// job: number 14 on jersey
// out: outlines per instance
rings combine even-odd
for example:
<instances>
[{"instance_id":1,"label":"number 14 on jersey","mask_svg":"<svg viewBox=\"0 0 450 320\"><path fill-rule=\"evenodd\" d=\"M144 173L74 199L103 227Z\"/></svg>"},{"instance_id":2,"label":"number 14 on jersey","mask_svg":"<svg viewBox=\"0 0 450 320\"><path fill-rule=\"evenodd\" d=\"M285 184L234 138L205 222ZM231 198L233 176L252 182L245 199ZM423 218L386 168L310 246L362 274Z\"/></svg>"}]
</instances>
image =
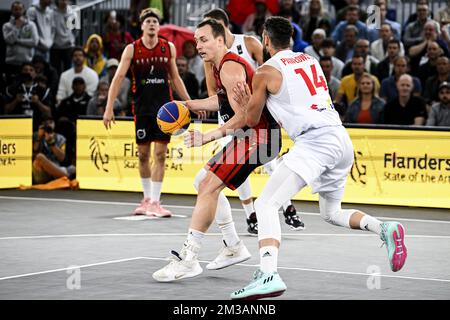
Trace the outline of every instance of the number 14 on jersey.
<instances>
[{"instance_id":1,"label":"number 14 on jersey","mask_svg":"<svg viewBox=\"0 0 450 320\"><path fill-rule=\"evenodd\" d=\"M317 72L316 67L313 63L310 67L311 67L312 78L312 82L311 79L303 68L299 68L294 70L296 74L299 74L303 79L308 88L311 95L312 96L316 95L317 93L317 89L321 88L321 87L326 91L328 90L327 83L324 77L322 76L318 76Z\"/></svg>"}]
</instances>

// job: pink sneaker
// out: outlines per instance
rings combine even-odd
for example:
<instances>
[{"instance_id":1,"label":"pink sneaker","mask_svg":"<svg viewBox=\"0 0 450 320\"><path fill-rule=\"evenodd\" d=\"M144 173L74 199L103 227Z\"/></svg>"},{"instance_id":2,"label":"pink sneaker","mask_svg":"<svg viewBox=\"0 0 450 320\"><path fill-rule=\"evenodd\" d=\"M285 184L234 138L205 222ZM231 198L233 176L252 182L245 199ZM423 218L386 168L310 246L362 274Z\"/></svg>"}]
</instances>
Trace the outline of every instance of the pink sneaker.
<instances>
[{"instance_id":1,"label":"pink sneaker","mask_svg":"<svg viewBox=\"0 0 450 320\"><path fill-rule=\"evenodd\" d=\"M149 198L144 198L139 205L134 211L133 214L136 215L145 215L147 211L147 208L150 206L151 202Z\"/></svg>"},{"instance_id":2,"label":"pink sneaker","mask_svg":"<svg viewBox=\"0 0 450 320\"><path fill-rule=\"evenodd\" d=\"M157 217L161 217L168 218L172 216L172 212L162 207L160 201L151 201L149 208L148 207L146 215L153 215Z\"/></svg>"}]
</instances>

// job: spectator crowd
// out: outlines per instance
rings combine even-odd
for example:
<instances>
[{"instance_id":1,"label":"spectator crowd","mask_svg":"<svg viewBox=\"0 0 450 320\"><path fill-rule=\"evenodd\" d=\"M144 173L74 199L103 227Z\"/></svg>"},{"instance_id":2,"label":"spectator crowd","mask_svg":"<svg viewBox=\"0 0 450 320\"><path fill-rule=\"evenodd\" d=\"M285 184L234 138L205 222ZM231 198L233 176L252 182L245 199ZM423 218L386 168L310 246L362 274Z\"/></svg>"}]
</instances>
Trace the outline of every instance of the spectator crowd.
<instances>
[{"instance_id":1,"label":"spectator crowd","mask_svg":"<svg viewBox=\"0 0 450 320\"><path fill-rule=\"evenodd\" d=\"M264 21L271 15L283 16L290 20L294 29L291 42L293 51L307 53L320 61L333 103L345 123L450 126L450 2L433 14L428 0L417 0L414 13L403 22L397 20L398 12L390 6L389 0L362 1L348 0L329 0L325 6L323 0L230 0L225 8L229 14L231 32L253 35L261 40ZM66 22L76 14L71 8L69 0L40 0L27 8L20 0L12 3L9 21L2 25L3 38L6 47L1 77L0 115L30 115L33 120L34 143L33 182L44 182L61 176L74 177L76 122L79 116L88 115L99 116L103 115L110 84L118 67L124 47L138 38L140 29L135 22L140 10L148 5L149 1L131 0L130 17L122 17L113 10L106 15L104 34L91 34L82 46L76 46L75 35ZM176 61L179 73L191 97L198 98L207 97L207 92L203 62L197 53L195 41L187 40L182 47L182 51ZM115 116L132 116L130 76L123 81L119 96L114 103ZM379 10L379 26L368 24L367 4L375 4ZM169 22L168 1L158 1L163 4L164 21Z\"/></svg>"}]
</instances>

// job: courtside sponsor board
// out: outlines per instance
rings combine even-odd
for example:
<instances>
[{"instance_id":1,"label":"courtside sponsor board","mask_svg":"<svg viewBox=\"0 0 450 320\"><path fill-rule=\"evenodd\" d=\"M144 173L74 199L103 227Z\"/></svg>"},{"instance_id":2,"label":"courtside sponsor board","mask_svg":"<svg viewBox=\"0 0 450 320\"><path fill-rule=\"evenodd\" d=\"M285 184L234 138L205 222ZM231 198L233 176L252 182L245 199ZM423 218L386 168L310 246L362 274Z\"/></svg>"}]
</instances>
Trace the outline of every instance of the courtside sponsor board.
<instances>
[{"instance_id":1,"label":"courtside sponsor board","mask_svg":"<svg viewBox=\"0 0 450 320\"><path fill-rule=\"evenodd\" d=\"M355 161L347 181L343 202L354 203L450 208L450 132L432 131L377 129L356 129L348 129L355 149ZM138 168L138 147L135 141L133 121L117 121L112 130L106 131L101 120L77 120L77 178L80 183L80 188L87 189L129 191L142 191ZM182 136L173 136L166 155L166 168L163 186L163 193L182 194L196 194L193 184L194 178L197 173L213 155L221 150L221 144L217 141L198 148L185 148ZM250 177L253 197L257 197L261 192L269 176L263 167L258 167ZM294 200L317 200L319 195L312 195L309 186L295 196ZM189 128L205 132L216 128L217 124L202 124L192 123ZM287 152L293 143L284 132L281 154ZM237 192L225 188L225 195L237 196Z\"/></svg>"},{"instance_id":2,"label":"courtside sponsor board","mask_svg":"<svg viewBox=\"0 0 450 320\"><path fill-rule=\"evenodd\" d=\"M0 188L15 188L21 185L31 185L32 181L32 118L0 118Z\"/></svg>"}]
</instances>

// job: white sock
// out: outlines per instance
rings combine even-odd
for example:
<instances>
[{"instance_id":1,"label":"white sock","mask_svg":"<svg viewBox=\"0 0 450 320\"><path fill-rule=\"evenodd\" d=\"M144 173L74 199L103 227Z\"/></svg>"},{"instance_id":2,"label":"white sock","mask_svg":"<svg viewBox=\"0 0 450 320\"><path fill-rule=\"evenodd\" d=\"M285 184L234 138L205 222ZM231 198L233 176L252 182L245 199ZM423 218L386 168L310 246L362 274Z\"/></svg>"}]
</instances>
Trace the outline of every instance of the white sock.
<instances>
[{"instance_id":1,"label":"white sock","mask_svg":"<svg viewBox=\"0 0 450 320\"><path fill-rule=\"evenodd\" d=\"M188 232L187 241L186 239L187 245L191 244L198 249L194 251L192 250L186 250L186 255L185 260L189 260L196 259L198 254L198 250L199 250L202 244L202 241L204 237L205 233L201 232L202 231L195 230L190 228Z\"/></svg>"},{"instance_id":2,"label":"white sock","mask_svg":"<svg viewBox=\"0 0 450 320\"><path fill-rule=\"evenodd\" d=\"M381 226L382 222L379 220L369 215L365 214L362 218L360 222L360 226L361 230L367 230L375 233L379 235L380 235L381 231Z\"/></svg>"},{"instance_id":3,"label":"white sock","mask_svg":"<svg viewBox=\"0 0 450 320\"><path fill-rule=\"evenodd\" d=\"M151 197L152 201L160 201L161 192L162 186L162 182L151 181Z\"/></svg>"},{"instance_id":4,"label":"white sock","mask_svg":"<svg viewBox=\"0 0 450 320\"><path fill-rule=\"evenodd\" d=\"M289 201L285 202L282 207L283 207L283 209L285 212L287 208L291 205L292 205L292 203L289 199Z\"/></svg>"},{"instance_id":5,"label":"white sock","mask_svg":"<svg viewBox=\"0 0 450 320\"><path fill-rule=\"evenodd\" d=\"M252 202L248 204L243 204L242 202L242 205L244 209L247 219L248 219L253 212L255 212L253 200Z\"/></svg>"},{"instance_id":6,"label":"white sock","mask_svg":"<svg viewBox=\"0 0 450 320\"><path fill-rule=\"evenodd\" d=\"M237 234L234 223L233 221L232 221L222 225L218 225L221 230L223 236L223 240L224 240L227 246L235 246L240 240L238 235Z\"/></svg>"},{"instance_id":7,"label":"white sock","mask_svg":"<svg viewBox=\"0 0 450 320\"><path fill-rule=\"evenodd\" d=\"M277 268L278 248L274 246L266 246L260 248L260 267L261 271L265 273L269 273L276 272Z\"/></svg>"},{"instance_id":8,"label":"white sock","mask_svg":"<svg viewBox=\"0 0 450 320\"><path fill-rule=\"evenodd\" d=\"M141 178L141 183L143 188L144 198L146 198L151 199L151 189L152 191L151 184L151 179L149 178Z\"/></svg>"}]
</instances>

